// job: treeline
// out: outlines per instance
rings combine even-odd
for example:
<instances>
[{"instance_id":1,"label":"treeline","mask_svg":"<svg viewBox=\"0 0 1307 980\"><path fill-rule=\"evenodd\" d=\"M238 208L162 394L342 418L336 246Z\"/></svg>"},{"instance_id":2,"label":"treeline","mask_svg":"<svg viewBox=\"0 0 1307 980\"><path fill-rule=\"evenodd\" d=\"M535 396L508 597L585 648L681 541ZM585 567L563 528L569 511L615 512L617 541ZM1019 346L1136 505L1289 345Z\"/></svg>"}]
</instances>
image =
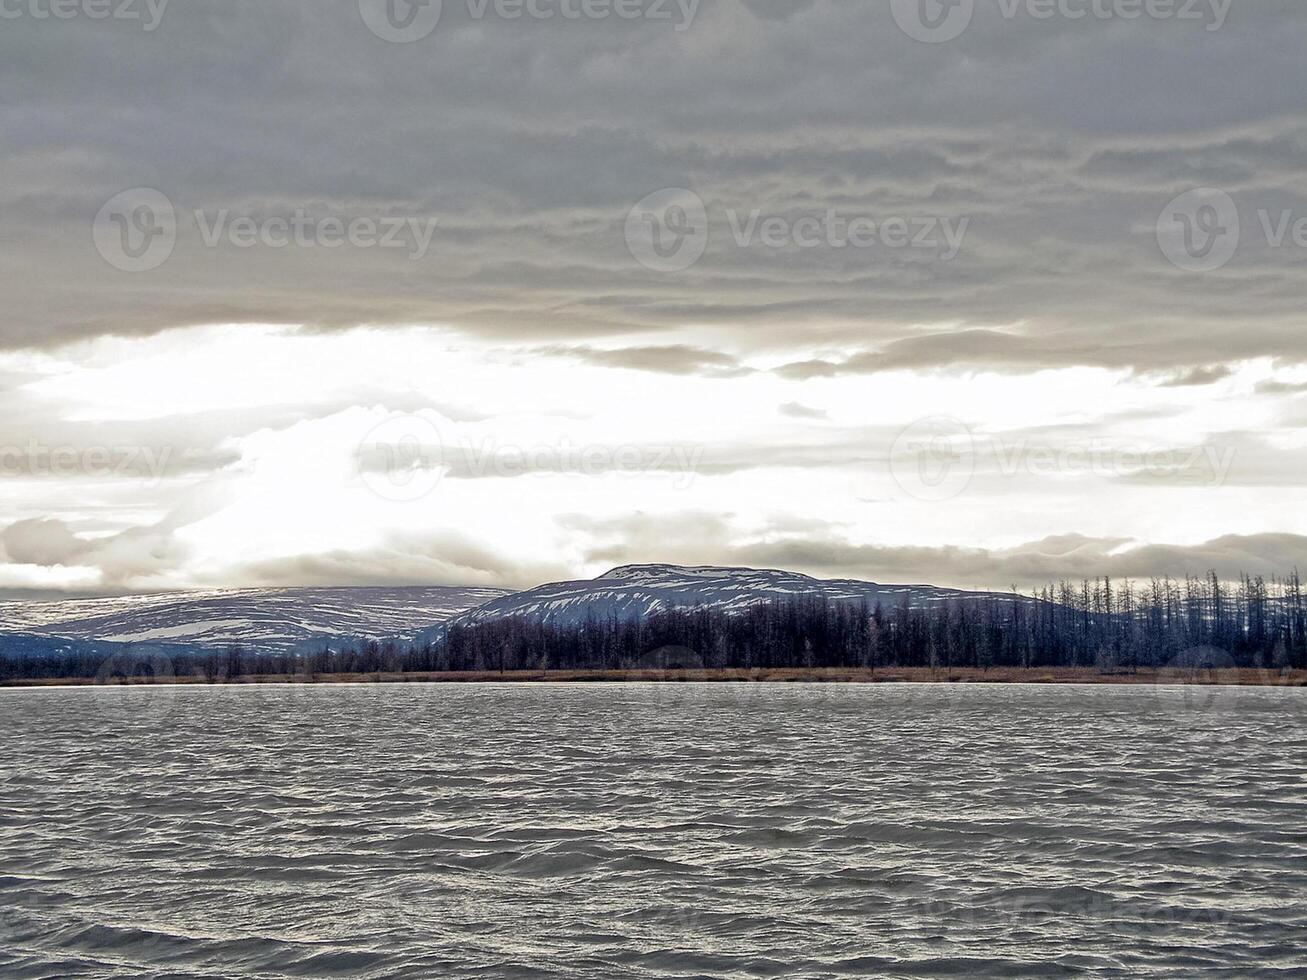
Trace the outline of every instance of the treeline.
<instances>
[{"instance_id":1,"label":"treeline","mask_svg":"<svg viewBox=\"0 0 1307 980\"><path fill-rule=\"evenodd\" d=\"M131 678L150 678L160 681L182 678L218 683L255 677L353 673L402 672L432 669L424 665L435 662L435 648L428 643L420 648L404 648L392 642L382 643L368 641L338 649L307 653L261 652L236 645L215 652L125 644L109 653L104 643L68 652L8 653L0 645L0 681L52 679L101 681L107 684Z\"/></svg>"},{"instance_id":2,"label":"treeline","mask_svg":"<svg viewBox=\"0 0 1307 980\"><path fill-rule=\"evenodd\" d=\"M437 642L406 646L369 642L304 654L265 654L234 648L218 653L170 653L125 649L107 658L89 653L0 656L0 680L51 678L115 680L130 677L184 677L219 682L254 676L474 671L767 668L876 667L1082 667L1107 671L1182 666L1307 669L1307 615L1298 574L1279 581L1245 576L1232 586L1213 574L1200 578L1154 580L1144 586L1107 579L1052 585L1031 596L976 597L915 608L905 602L890 608L804 597L757 605L735 613L709 608L670 609L639 620L594 617L568 626L524 618L497 620L473 626L454 626Z\"/></svg>"},{"instance_id":3,"label":"treeline","mask_svg":"<svg viewBox=\"0 0 1307 980\"><path fill-rule=\"evenodd\" d=\"M1182 665L1307 669L1307 614L1297 573L1284 581L1245 577L1232 587L1212 574L1204 578L1158 579L1143 587L1109 579L1052 585L1033 595L967 599L916 608L907 603L888 608L804 598L758 605L734 614L711 609L672 610L634 621L590 619L578 625L561 626L511 619L451 630L436 655L438 670L618 669L836 667L1088 667L1114 671Z\"/></svg>"}]
</instances>

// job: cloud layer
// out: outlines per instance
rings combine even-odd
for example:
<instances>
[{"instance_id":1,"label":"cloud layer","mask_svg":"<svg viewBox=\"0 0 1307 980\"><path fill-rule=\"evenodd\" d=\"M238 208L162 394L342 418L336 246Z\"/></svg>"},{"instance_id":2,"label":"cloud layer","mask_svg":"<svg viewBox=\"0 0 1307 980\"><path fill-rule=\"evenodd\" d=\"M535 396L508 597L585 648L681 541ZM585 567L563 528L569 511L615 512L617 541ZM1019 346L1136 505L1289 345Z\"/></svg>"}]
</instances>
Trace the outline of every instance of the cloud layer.
<instances>
[{"instance_id":1,"label":"cloud layer","mask_svg":"<svg viewBox=\"0 0 1307 980\"><path fill-rule=\"evenodd\" d=\"M1307 9L1295 0L1188 5L1198 16L1128 16L1136 4L1098 4L1107 16L1041 16L1025 0L981 1L957 38L928 44L899 22L908 6L835 0L639 0L631 17L569 17L551 0L514 19L495 0L450 0L395 44L374 0L140 0L141 19L37 16L41 5L10 6L0 37L3 310L0 335L0 588L131 590L238 584L429 582L518 586L640 560L722 561L986 587L1096 574L1286 570L1299 562L1307 442L1307 108Z\"/></svg>"},{"instance_id":2,"label":"cloud layer","mask_svg":"<svg viewBox=\"0 0 1307 980\"><path fill-rule=\"evenodd\" d=\"M0 343L43 346L108 331L134 334L193 323L446 323L483 336L571 343L577 355L730 372L728 355L680 353L665 337L692 325L738 352L829 347L839 356L792 358L794 375L936 366L1193 368L1261 355L1302 360L1307 351L1300 310L1305 264L1287 229L1273 248L1257 215L1307 216L1307 124L1301 102L1307 11L1290 1L1238 5L1224 21L1038 18L982 2L968 32L948 44L920 44L904 35L885 4L706 1L668 19L508 19L449 1L434 32L415 44L387 44L366 28L356 0L198 0L166 7L155 31L117 20L9 20L0 42L0 78L12 108L3 116L6 308ZM1221 187L1237 202L1245 233L1233 262L1212 274L1185 273L1162 257L1154 226L1171 197L1199 186ZM108 199L138 186L160 190L176 208L177 248L160 268L134 274L111 267L92 247L92 222ZM703 199L709 231L704 258L678 273L642 267L623 241L627 215L635 202L664 187L687 187ZM968 223L958 254L884 243L895 221ZM333 244L332 222L402 225L393 246ZM862 219L884 226L866 248L845 244L829 231ZM623 338L626 354L587 354L586 338ZM306 222L305 245L279 245L297 214ZM796 233L768 238L768 219Z\"/></svg>"}]
</instances>

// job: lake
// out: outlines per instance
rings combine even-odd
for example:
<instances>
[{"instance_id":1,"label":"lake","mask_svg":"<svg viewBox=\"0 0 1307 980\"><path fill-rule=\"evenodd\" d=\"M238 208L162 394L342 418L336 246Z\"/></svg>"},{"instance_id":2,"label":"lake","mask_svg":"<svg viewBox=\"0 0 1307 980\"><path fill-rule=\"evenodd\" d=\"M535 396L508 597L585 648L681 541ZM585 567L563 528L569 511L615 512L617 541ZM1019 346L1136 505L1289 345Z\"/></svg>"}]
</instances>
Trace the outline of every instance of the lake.
<instances>
[{"instance_id":1,"label":"lake","mask_svg":"<svg viewBox=\"0 0 1307 980\"><path fill-rule=\"evenodd\" d=\"M652 684L112 688L0 691L0 977L16 978L529 978L1158 977L1307 975L1307 690L1096 686Z\"/></svg>"}]
</instances>

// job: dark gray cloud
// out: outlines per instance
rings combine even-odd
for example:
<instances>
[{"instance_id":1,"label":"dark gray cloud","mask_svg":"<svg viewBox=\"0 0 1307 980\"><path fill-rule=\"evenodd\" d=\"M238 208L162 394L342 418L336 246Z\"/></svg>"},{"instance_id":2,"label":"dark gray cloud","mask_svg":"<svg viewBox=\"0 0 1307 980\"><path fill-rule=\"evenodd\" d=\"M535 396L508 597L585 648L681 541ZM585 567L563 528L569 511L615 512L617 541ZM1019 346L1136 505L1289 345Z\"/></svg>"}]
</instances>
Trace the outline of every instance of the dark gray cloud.
<instances>
[{"instance_id":1,"label":"dark gray cloud","mask_svg":"<svg viewBox=\"0 0 1307 980\"><path fill-rule=\"evenodd\" d=\"M1173 375L1161 383L1167 387L1199 387L1214 384L1231 376L1233 372L1228 366L1218 365L1217 366L1197 367Z\"/></svg>"},{"instance_id":2,"label":"dark gray cloud","mask_svg":"<svg viewBox=\"0 0 1307 980\"><path fill-rule=\"evenodd\" d=\"M1276 380L1270 380L1259 383L1256 387L1257 394L1276 395L1296 394L1307 392L1307 382L1287 382Z\"/></svg>"},{"instance_id":3,"label":"dark gray cloud","mask_svg":"<svg viewBox=\"0 0 1307 980\"><path fill-rule=\"evenodd\" d=\"M1181 21L1009 18L983 3L969 32L942 46L913 43L897 29L886 4L703 0L691 22L474 19L463 2L447 2L437 30L417 44L385 44L365 28L355 0L196 0L168 5L156 31L112 20L7 21L0 43L5 231L0 235L7 303L0 344L44 346L78 337L215 321L343 325L436 322L495 337L573 344L597 337L638 338L631 350L660 350L660 335L693 323L732 334L735 351L780 350L859 346L870 353L811 375L884 366L1096 364L1182 370L1263 354L1307 359L1300 309L1307 271L1298 247L1270 247L1260 230L1259 211L1307 213L1307 119L1300 101L1307 11L1288 0L1236 5L1218 31ZM1164 261L1152 228L1170 198L1201 184L1225 188L1238 203L1245 237L1231 264L1212 274L1187 274ZM752 214L793 224L834 213L841 219L969 222L956 257L927 248L767 245L758 235L739 243L736 228ZM221 214L265 223L300 211L311 220L435 221L429 248L239 246L225 234L210 248L203 233ZM92 248L91 221L110 196L131 187L157 187L178 212L177 248L161 268L130 274L109 266ZM672 185L696 190L706 205L710 230L704 258L683 272L661 272L636 263L622 238L627 211L648 192Z\"/></svg>"},{"instance_id":4,"label":"dark gray cloud","mask_svg":"<svg viewBox=\"0 0 1307 980\"><path fill-rule=\"evenodd\" d=\"M29 375L21 353L0 372L1 558L40 571L89 567L111 591L220 575L253 584L444 582L524 585L577 570L495 553L448 534L278 559L233 570L186 553L185 508L222 508L219 484L258 474L260 443L294 454L289 429L359 406L438 414L456 424L495 420L447 466L450 479L630 471L703 477L682 500L719 500L712 479L786 468L893 503L891 447L904 432L880 407L901 379L867 381L859 407L823 379L915 371L930 392L937 372L1023 374L1083 364L1121 372L1121 401L1049 411L1030 403L1028 430L953 390L942 399L972 427L974 475L959 505L1039 498L1023 537L1062 527L1094 478L1119 501L1207 486L1219 517L1178 515L1192 526L1240 515L1237 527L1297 528L1292 510L1269 507L1260 526L1241 518L1302 480L1300 383L1265 378L1264 357L1286 372L1306 361L1307 153L1307 7L1296 0L1242 1L1220 25L1173 20L1037 17L984 0L963 36L938 46L906 38L886 4L822 0L704 0L670 21L475 18L464 0L448 0L431 36L402 46L374 37L353 0L190 0L168 4L156 31L118 20L7 18L0 33L2 349L56 351ZM583 398L594 367L669 376L629 378L647 390L713 389L703 424L663 445L579 447L516 445L528 399L435 400L360 370L359 385L204 413L59 401L40 384L65 356L94 385L105 347L75 342L212 322L303 325L305 333L439 324L455 345L484 354L488 379L553 358L579 379L571 417L594 420L604 409ZM657 558L795 565L814 571L983 585L1186 563L1235 562L1242 548L1265 548L1267 563L1294 556L1297 538L1219 539L1204 549L1114 550L1125 539L1057 537L1009 550L874 548L840 542L844 528L776 516L767 528L736 528L727 515L568 523L595 561ZM1198 273L1162 253L1156 228L1169 201L1200 186L1228 193L1240 238L1227 263ZM674 270L629 247L628 220L643 227L636 203L665 187L693 190L705 207L701 257ZM121 191L157 190L176 216L176 244L153 268L129 271L139 211L96 217ZM1206 398L1230 399L1223 421L1191 407ZM1163 454L1141 470L1121 444ZM1083 453L1103 441L1113 448L1105 470ZM324 445L352 453L353 437L323 435Z\"/></svg>"},{"instance_id":5,"label":"dark gray cloud","mask_svg":"<svg viewBox=\"0 0 1307 980\"><path fill-rule=\"evenodd\" d=\"M1256 327L1241 328L1246 346L1239 355L1229 350L1230 334L1218 332L1205 336L1185 333L1183 326L1159 322L1151 333L1142 335L1136 329L1120 330L1105 326L1093 337L1071 329L1045 336L987 329L919 333L889 342L879 349L863 351L841 358L812 358L783 364L775 369L778 375L795 380L946 367L1022 372L1078 365L1147 371L1174 367L1168 378L1177 386L1212 383L1230 375L1230 365L1194 362L1223 357L1282 356L1291 361L1307 356L1307 343L1276 335L1274 330Z\"/></svg>"},{"instance_id":6,"label":"dark gray cloud","mask_svg":"<svg viewBox=\"0 0 1307 980\"><path fill-rule=\"evenodd\" d=\"M685 345L601 349L585 346L556 346L541 347L535 352L544 356L572 358L587 364L676 375L702 375L712 377L737 377L752 373L752 369L744 365L734 356L724 352Z\"/></svg>"}]
</instances>

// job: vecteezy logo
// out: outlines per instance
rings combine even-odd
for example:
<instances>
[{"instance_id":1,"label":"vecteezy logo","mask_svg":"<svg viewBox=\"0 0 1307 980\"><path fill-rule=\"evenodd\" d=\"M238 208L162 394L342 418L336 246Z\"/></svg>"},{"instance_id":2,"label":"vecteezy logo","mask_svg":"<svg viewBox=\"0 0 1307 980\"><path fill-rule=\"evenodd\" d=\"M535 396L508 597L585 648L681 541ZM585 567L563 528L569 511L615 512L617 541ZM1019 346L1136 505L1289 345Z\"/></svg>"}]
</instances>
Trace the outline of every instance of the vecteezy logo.
<instances>
[{"instance_id":1,"label":"vecteezy logo","mask_svg":"<svg viewBox=\"0 0 1307 980\"><path fill-rule=\"evenodd\" d=\"M442 0L359 0L359 10L365 25L378 37L391 43L410 43L424 39L434 31L440 19L442 11Z\"/></svg>"},{"instance_id":2,"label":"vecteezy logo","mask_svg":"<svg viewBox=\"0 0 1307 980\"><path fill-rule=\"evenodd\" d=\"M373 428L359 445L360 472L365 485L382 499L400 502L413 502L424 498L433 492L443 476L441 435L434 423L418 415L403 414L392 416Z\"/></svg>"},{"instance_id":3,"label":"vecteezy logo","mask_svg":"<svg viewBox=\"0 0 1307 980\"><path fill-rule=\"evenodd\" d=\"M916 421L900 433L890 450L890 469L895 482L909 495L924 501L939 502L956 497L967 488L975 472L975 440L969 428L958 419L946 417L931 417Z\"/></svg>"},{"instance_id":4,"label":"vecteezy logo","mask_svg":"<svg viewBox=\"0 0 1307 980\"><path fill-rule=\"evenodd\" d=\"M970 26L974 13L974 0L891 0L891 12L900 29L911 38L925 43L942 43L956 39Z\"/></svg>"},{"instance_id":5,"label":"vecteezy logo","mask_svg":"<svg viewBox=\"0 0 1307 980\"><path fill-rule=\"evenodd\" d=\"M1158 243L1165 257L1180 269L1193 272L1210 272L1225 266L1235 254L1240 242L1241 230L1238 208L1231 196L1222 190L1210 188L1199 188L1180 195L1170 202L1159 217L1156 230Z\"/></svg>"},{"instance_id":6,"label":"vecteezy logo","mask_svg":"<svg viewBox=\"0 0 1307 980\"><path fill-rule=\"evenodd\" d=\"M94 219L92 231L95 248L110 265L125 272L142 272L158 268L171 256L176 243L176 215L171 201L162 192L149 188L136 188L119 193L105 203Z\"/></svg>"},{"instance_id":7,"label":"vecteezy logo","mask_svg":"<svg viewBox=\"0 0 1307 980\"><path fill-rule=\"evenodd\" d=\"M1158 670L1154 691L1159 705L1163 710L1191 723L1203 717L1209 719L1236 710L1243 691L1238 685L1239 671L1233 658L1226 651L1211 647L1197 647L1182 652Z\"/></svg>"},{"instance_id":8,"label":"vecteezy logo","mask_svg":"<svg viewBox=\"0 0 1307 980\"><path fill-rule=\"evenodd\" d=\"M93 694L101 710L125 712L135 723L155 724L170 714L177 704L175 684L178 680L173 661L160 653L138 652L129 647L111 656L102 663L95 676ZM105 686L115 688L112 692L104 690Z\"/></svg>"},{"instance_id":9,"label":"vecteezy logo","mask_svg":"<svg viewBox=\"0 0 1307 980\"><path fill-rule=\"evenodd\" d=\"M681 272L693 265L704 255L708 240L708 220L705 206L701 198L691 191L680 188L669 188L649 194L631 209L625 222L625 239L631 255L645 267L658 272Z\"/></svg>"}]
</instances>

